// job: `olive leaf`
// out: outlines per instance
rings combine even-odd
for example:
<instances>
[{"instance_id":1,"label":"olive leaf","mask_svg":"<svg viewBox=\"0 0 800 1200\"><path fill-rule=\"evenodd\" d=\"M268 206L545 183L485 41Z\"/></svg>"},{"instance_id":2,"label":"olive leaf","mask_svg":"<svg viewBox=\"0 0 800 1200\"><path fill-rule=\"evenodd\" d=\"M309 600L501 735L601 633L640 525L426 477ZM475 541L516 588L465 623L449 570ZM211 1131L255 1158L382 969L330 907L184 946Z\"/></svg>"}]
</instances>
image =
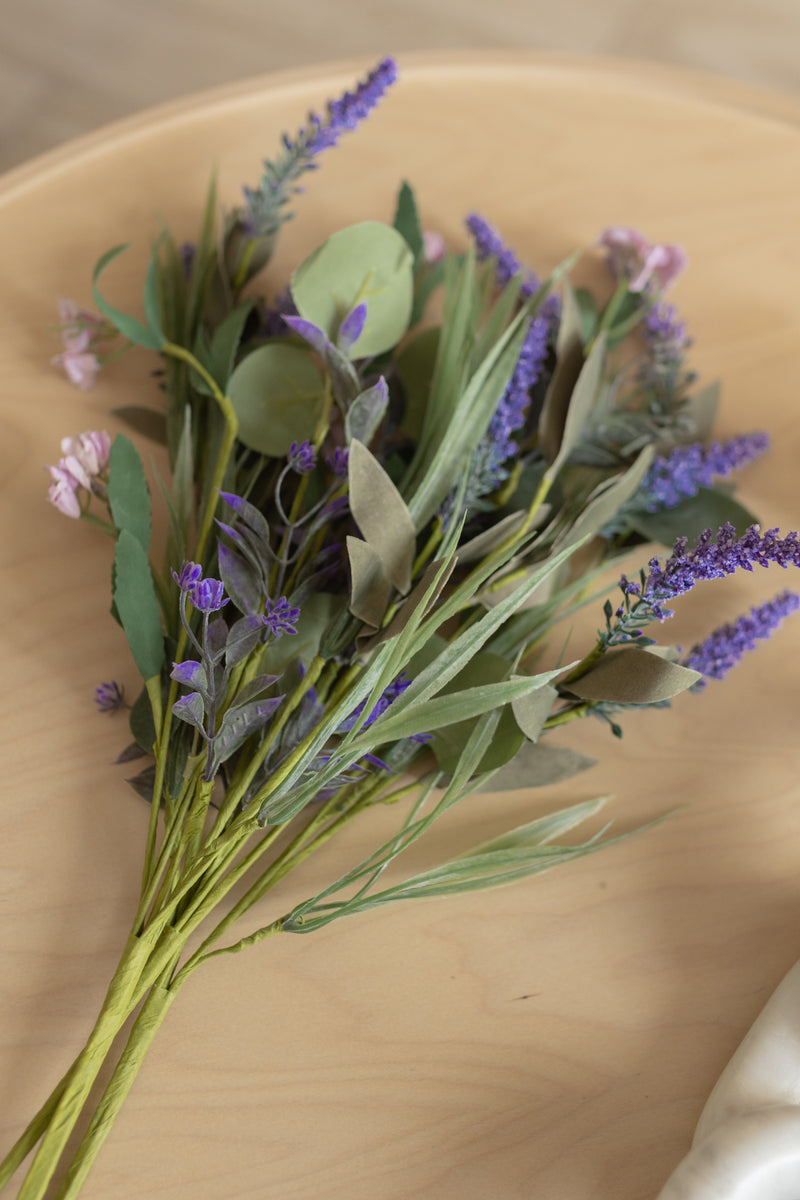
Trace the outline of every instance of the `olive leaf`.
<instances>
[{"instance_id":1,"label":"olive leaf","mask_svg":"<svg viewBox=\"0 0 800 1200\"><path fill-rule=\"evenodd\" d=\"M580 699L628 704L651 704L669 699L685 691L702 678L700 673L666 660L637 647L631 646L607 651L585 674L574 680L564 682L562 687Z\"/></svg>"},{"instance_id":2,"label":"olive leaf","mask_svg":"<svg viewBox=\"0 0 800 1200\"><path fill-rule=\"evenodd\" d=\"M595 766L598 760L567 747L553 746L541 741L535 743L526 741L512 761L491 776L478 790L490 792L549 786L553 786Z\"/></svg>"},{"instance_id":3,"label":"olive leaf","mask_svg":"<svg viewBox=\"0 0 800 1200\"><path fill-rule=\"evenodd\" d=\"M529 741L536 742L540 735L547 719L558 696L557 690L551 686L546 684L538 689L514 700L511 706L513 714L519 728Z\"/></svg>"},{"instance_id":4,"label":"olive leaf","mask_svg":"<svg viewBox=\"0 0 800 1200\"><path fill-rule=\"evenodd\" d=\"M350 444L348 461L349 497L352 515L362 535L381 560L387 578L403 594L410 590L416 542L415 529L407 506L384 469L363 443L354 439Z\"/></svg>"},{"instance_id":5,"label":"olive leaf","mask_svg":"<svg viewBox=\"0 0 800 1200\"><path fill-rule=\"evenodd\" d=\"M387 607L392 588L380 555L368 542L348 535L346 543L351 575L350 610L355 616L373 629L377 629L380 625Z\"/></svg>"},{"instance_id":6,"label":"olive leaf","mask_svg":"<svg viewBox=\"0 0 800 1200\"><path fill-rule=\"evenodd\" d=\"M685 536L693 543L705 529L716 529L728 522L733 525L739 537L758 520L751 512L731 496L719 489L701 487L695 496L686 498L672 508L661 510L655 513L633 513L626 516L631 527L645 538L671 547L678 537Z\"/></svg>"},{"instance_id":7,"label":"olive leaf","mask_svg":"<svg viewBox=\"0 0 800 1200\"><path fill-rule=\"evenodd\" d=\"M550 464L555 460L563 437L567 414L575 386L584 363L581 311L574 292L568 280L564 278L562 310L556 345L556 364L545 395L538 428L539 447Z\"/></svg>"},{"instance_id":8,"label":"olive leaf","mask_svg":"<svg viewBox=\"0 0 800 1200\"><path fill-rule=\"evenodd\" d=\"M551 479L555 477L580 439L587 421L595 404L601 385L606 358L607 346L605 333L601 333L595 340L578 376L571 394L566 412L563 430L557 452L546 472L546 477Z\"/></svg>"}]
</instances>

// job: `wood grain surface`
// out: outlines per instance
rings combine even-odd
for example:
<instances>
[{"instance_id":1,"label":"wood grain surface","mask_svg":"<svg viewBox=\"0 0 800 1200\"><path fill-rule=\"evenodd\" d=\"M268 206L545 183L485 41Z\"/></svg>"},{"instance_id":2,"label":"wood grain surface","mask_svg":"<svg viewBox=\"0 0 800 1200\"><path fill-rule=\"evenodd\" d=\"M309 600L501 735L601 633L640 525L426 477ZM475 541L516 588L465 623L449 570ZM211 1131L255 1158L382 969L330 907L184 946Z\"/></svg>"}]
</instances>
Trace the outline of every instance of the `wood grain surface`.
<instances>
[{"instance_id":1,"label":"wood grain surface","mask_svg":"<svg viewBox=\"0 0 800 1200\"><path fill-rule=\"evenodd\" d=\"M494 893L379 911L306 937L288 935L203 969L178 998L85 1189L86 1200L350 1200L648 1200L686 1150L699 1111L722 1066L800 948L800 750L797 739L799 622L795 621L722 683L676 701L672 712L631 714L620 745L597 722L571 732L570 743L602 759L594 771L558 788L473 797L413 850L409 868L434 862L557 805L611 792L618 832L677 808L672 818L640 836L550 875ZM122 636L108 617L109 545L46 505L43 464L55 460L62 435L115 425L111 406L157 395L153 358L136 351L102 374L92 392L74 391L50 363L57 295L90 301L90 266L114 242L134 244L107 280L116 304L136 308L151 235L165 219L180 236L192 237L210 166L218 164L223 201L231 205L285 130L352 80L361 63L270 78L142 117L9 175L0 194L0 366L3 382L0 463L3 563L3 826L0 879L0 1139L10 1143L82 1044L124 939L137 889L147 812L111 761L127 739L123 720L94 714L91 688L112 675L137 688ZM460 244L464 212L479 209L542 272L611 223L634 224L656 240L682 242L693 263L673 294L695 337L693 362L705 379L724 379L721 434L766 427L776 439L773 453L742 477L742 493L766 525L800 525L798 395L800 391L799 223L800 136L788 101L752 111L748 94L684 86L684 77L489 54L401 62L405 81L361 130L332 152L299 205L269 276L276 291L301 254L334 228L364 217L390 218L399 179L415 181L426 226ZM794 580L776 571L710 584L685 599L665 638L688 644ZM263 913L265 923L362 855L393 818L382 811L310 861ZM596 619L591 614L571 644L585 647Z\"/></svg>"}]
</instances>

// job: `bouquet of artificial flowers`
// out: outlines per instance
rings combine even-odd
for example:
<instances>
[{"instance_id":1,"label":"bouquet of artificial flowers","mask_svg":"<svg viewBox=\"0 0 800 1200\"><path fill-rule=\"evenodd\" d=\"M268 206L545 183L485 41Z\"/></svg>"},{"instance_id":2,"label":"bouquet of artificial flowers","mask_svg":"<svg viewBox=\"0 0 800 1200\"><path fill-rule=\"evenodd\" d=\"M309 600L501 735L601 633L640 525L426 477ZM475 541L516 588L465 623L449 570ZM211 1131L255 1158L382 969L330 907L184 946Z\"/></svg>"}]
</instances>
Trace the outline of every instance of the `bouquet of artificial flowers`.
<instances>
[{"instance_id":1,"label":"bouquet of artificial flowers","mask_svg":"<svg viewBox=\"0 0 800 1200\"><path fill-rule=\"evenodd\" d=\"M483 216L468 216L466 246L449 250L421 226L413 190L403 183L391 225L372 220L339 231L298 265L285 289L265 297L254 282L268 263L302 176L373 108L396 77L390 59L291 138L219 229L213 186L195 242L158 238L144 284L143 319L118 310L106 299L103 271L123 248L109 250L94 270L96 314L63 302L59 363L77 386L90 386L100 365L136 345L159 355L160 397L115 412L129 429L166 446L171 476L148 483L140 454L128 435L91 431L64 440L49 496L63 514L95 524L113 543L112 606L144 683L130 710L131 741L119 757L140 763L130 783L151 806L140 900L122 956L87 1044L0 1166L0 1187L35 1149L19 1198L40 1200L58 1171L57 1197L75 1197L179 988L204 961L283 933L305 933L373 906L506 884L590 852L610 839L561 840L600 808L601 799L554 812L422 873L403 877L401 856L443 814L476 789L541 785L589 767L585 755L548 745L547 731L582 718L600 718L617 737L629 709L659 706L722 675L799 604L787 590L685 653L656 644L647 630L669 617L671 601L704 580L771 563L800 565L800 539L761 529L731 494L729 476L768 448L758 431L720 443L710 440L716 392L698 388L686 364L687 333L663 295L686 263L680 247L651 244L632 230L608 229L597 242L609 265L610 293L601 298L569 284L570 259L545 281L523 266ZM398 814L394 835L345 873L291 909L261 903L290 871L370 808L386 803ZM604 602L598 637L573 661L547 655L549 634L580 607L603 599L610 565L653 541L670 548ZM152 495L167 510L164 545L152 544ZM123 691L111 681L97 688L99 708L125 707ZM89 1094L106 1059L111 1077L96 1103ZM63 1152L76 1126L84 1135L71 1158Z\"/></svg>"}]
</instances>

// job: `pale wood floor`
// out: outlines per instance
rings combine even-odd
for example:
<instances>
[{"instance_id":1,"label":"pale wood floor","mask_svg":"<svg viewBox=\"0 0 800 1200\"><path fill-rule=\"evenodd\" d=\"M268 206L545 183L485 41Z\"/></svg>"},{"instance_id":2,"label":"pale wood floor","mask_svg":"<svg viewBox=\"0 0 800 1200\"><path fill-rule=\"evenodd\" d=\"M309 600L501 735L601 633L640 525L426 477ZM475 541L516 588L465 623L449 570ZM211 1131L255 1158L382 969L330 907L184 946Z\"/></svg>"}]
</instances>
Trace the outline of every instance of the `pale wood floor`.
<instances>
[{"instance_id":1,"label":"pale wood floor","mask_svg":"<svg viewBox=\"0 0 800 1200\"><path fill-rule=\"evenodd\" d=\"M636 57L719 73L742 81L800 93L800 0L560 0L365 0L305 0L303 4L272 0L0 0L0 170L109 121L171 98L271 70L338 58L371 57L421 50L505 47Z\"/></svg>"}]
</instances>

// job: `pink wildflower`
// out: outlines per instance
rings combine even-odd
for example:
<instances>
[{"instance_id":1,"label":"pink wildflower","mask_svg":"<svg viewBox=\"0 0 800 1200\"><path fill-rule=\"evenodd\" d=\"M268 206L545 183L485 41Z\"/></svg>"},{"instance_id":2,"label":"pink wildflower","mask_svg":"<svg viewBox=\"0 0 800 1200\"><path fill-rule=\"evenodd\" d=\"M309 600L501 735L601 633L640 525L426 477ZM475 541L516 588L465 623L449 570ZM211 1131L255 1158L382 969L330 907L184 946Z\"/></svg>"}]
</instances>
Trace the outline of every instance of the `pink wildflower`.
<instances>
[{"instance_id":1,"label":"pink wildflower","mask_svg":"<svg viewBox=\"0 0 800 1200\"><path fill-rule=\"evenodd\" d=\"M430 264L434 264L439 261L444 257L446 250L444 239L438 232L432 231L425 231L423 235L423 250L425 261Z\"/></svg>"},{"instance_id":2,"label":"pink wildflower","mask_svg":"<svg viewBox=\"0 0 800 1200\"><path fill-rule=\"evenodd\" d=\"M637 230L621 227L611 227L602 232L596 244L606 251L609 267L617 279L628 279L629 291L638 293L648 290L663 293L670 287L688 264L688 256L681 246L674 244L651 244Z\"/></svg>"},{"instance_id":3,"label":"pink wildflower","mask_svg":"<svg viewBox=\"0 0 800 1200\"><path fill-rule=\"evenodd\" d=\"M88 431L76 437L62 438L61 447L63 456L56 465L47 467L52 481L48 491L48 498L63 514L75 518L81 517L82 509L78 489L105 494L101 478L108 467L111 443L109 435L104 431Z\"/></svg>"},{"instance_id":4,"label":"pink wildflower","mask_svg":"<svg viewBox=\"0 0 800 1200\"><path fill-rule=\"evenodd\" d=\"M69 517L76 518L81 517L81 508L77 493L79 483L67 470L59 465L48 467L52 481L48 491L48 498L60 512Z\"/></svg>"},{"instance_id":5,"label":"pink wildflower","mask_svg":"<svg viewBox=\"0 0 800 1200\"><path fill-rule=\"evenodd\" d=\"M52 359L53 364L63 368L71 382L83 389L91 388L101 364L93 348L103 331L104 325L103 319L90 311L78 307L72 300L61 298L58 303L64 352Z\"/></svg>"}]
</instances>

